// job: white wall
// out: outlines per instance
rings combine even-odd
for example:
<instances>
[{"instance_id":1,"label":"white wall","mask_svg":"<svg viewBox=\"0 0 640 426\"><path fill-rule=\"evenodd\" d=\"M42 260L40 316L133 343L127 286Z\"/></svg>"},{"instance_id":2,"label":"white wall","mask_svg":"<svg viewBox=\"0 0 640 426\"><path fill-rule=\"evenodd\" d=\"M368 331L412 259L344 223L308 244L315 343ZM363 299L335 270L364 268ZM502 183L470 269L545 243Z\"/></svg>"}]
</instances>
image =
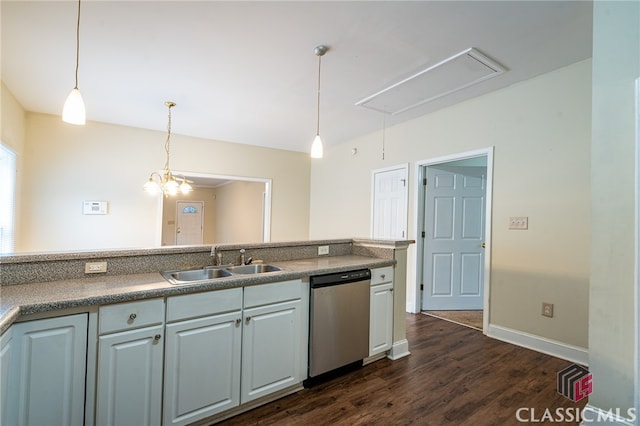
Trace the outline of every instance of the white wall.
<instances>
[{"instance_id":1,"label":"white wall","mask_svg":"<svg viewBox=\"0 0 640 426\"><path fill-rule=\"evenodd\" d=\"M151 172L161 169L165 161L164 143L166 133L89 121L86 126L74 126L61 122L60 117L35 113L27 113L24 159L24 179L18 201L22 209L22 225L19 230L17 245L19 251L81 250L96 248L131 247L146 247L160 245L160 208L158 200L141 191ZM199 173L272 179L272 212L271 235L273 241L308 239L309 196L309 158L307 154L196 138L172 134L171 169ZM109 214L105 216L82 216L82 200L105 200L109 202Z\"/></svg>"},{"instance_id":2,"label":"white wall","mask_svg":"<svg viewBox=\"0 0 640 426\"><path fill-rule=\"evenodd\" d=\"M386 131L385 160L382 160L382 130L326 150L324 159L312 162L310 238L368 236L370 228L371 170L410 162L409 237L417 240L414 222L415 162L491 146L495 147L492 227L490 317L490 323L580 347L587 348L588 319L590 224L590 147L591 61L587 60L510 87L404 123L389 126ZM508 231L508 216L529 216L529 231ZM415 297L415 264L409 263L407 297ZM551 319L540 316L542 301L555 303L555 317ZM352 155L352 148L358 148L357 156ZM416 249L410 249L410 259Z\"/></svg>"},{"instance_id":3,"label":"white wall","mask_svg":"<svg viewBox=\"0 0 640 426\"><path fill-rule=\"evenodd\" d=\"M594 382L593 393L589 398L589 404L605 410L618 407L623 412L637 404L639 385L634 377L634 351L639 335L634 316L634 301L637 296L635 270L635 201L637 194L635 186L635 168L636 146L635 124L637 119L634 102L634 82L640 75L640 1L595 1L594 7L593 78L592 205L592 237L589 336L589 362Z\"/></svg>"}]
</instances>

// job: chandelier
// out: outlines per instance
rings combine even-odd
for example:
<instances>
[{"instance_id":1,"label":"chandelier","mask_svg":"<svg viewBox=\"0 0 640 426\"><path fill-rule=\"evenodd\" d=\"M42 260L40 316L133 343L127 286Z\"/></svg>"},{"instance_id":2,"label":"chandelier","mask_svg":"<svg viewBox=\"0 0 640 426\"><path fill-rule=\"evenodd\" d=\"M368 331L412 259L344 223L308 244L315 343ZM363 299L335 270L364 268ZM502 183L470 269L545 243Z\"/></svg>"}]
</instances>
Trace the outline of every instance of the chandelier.
<instances>
[{"instance_id":1,"label":"chandelier","mask_svg":"<svg viewBox=\"0 0 640 426\"><path fill-rule=\"evenodd\" d=\"M149 194L154 195L162 192L165 197L177 195L179 193L186 194L193 190L185 176L174 176L169 167L170 153L171 123L171 108L177 104L169 101L164 103L168 108L168 114L167 137L165 143L166 160L162 174L156 172L152 172L144 186L144 190Z\"/></svg>"}]
</instances>

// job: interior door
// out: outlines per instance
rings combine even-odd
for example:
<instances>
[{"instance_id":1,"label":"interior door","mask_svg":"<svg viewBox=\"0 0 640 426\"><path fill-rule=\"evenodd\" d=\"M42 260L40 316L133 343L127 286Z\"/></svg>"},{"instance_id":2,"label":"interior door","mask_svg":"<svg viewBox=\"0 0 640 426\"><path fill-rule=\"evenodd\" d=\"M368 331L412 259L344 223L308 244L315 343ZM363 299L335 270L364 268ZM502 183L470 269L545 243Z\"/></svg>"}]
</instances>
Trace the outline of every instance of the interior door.
<instances>
[{"instance_id":1,"label":"interior door","mask_svg":"<svg viewBox=\"0 0 640 426\"><path fill-rule=\"evenodd\" d=\"M176 216L176 245L195 245L203 243L203 215L204 201L179 201L175 204L177 209Z\"/></svg>"},{"instance_id":2,"label":"interior door","mask_svg":"<svg viewBox=\"0 0 640 426\"><path fill-rule=\"evenodd\" d=\"M391 239L405 239L407 235L407 170L407 166L399 166L394 168L378 170L373 172L373 198L372 221L372 238Z\"/></svg>"},{"instance_id":3,"label":"interior door","mask_svg":"<svg viewBox=\"0 0 640 426\"><path fill-rule=\"evenodd\" d=\"M472 167L438 165L427 167L427 182L425 198L423 280L422 310L478 310L483 309L485 197L486 191L486 167Z\"/></svg>"}]
</instances>

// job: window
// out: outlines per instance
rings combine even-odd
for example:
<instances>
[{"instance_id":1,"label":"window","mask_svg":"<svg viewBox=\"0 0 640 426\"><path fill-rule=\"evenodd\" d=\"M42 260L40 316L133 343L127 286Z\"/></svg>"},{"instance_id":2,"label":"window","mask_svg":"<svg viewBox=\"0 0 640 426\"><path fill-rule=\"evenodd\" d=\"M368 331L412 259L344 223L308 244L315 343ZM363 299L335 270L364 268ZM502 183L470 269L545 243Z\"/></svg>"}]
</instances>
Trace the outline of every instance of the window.
<instances>
[{"instance_id":1,"label":"window","mask_svg":"<svg viewBox=\"0 0 640 426\"><path fill-rule=\"evenodd\" d=\"M0 253L13 253L15 250L15 200L16 178L16 155L13 151L0 144Z\"/></svg>"}]
</instances>

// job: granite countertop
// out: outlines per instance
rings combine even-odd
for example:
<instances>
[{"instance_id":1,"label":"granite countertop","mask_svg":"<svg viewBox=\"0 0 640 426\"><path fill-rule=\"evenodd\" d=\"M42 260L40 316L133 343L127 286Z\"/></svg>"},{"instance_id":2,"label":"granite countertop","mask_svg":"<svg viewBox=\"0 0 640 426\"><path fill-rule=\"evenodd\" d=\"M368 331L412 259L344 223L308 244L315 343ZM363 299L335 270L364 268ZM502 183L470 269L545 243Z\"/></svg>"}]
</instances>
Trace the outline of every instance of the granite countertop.
<instances>
[{"instance_id":1,"label":"granite countertop","mask_svg":"<svg viewBox=\"0 0 640 426\"><path fill-rule=\"evenodd\" d=\"M0 334L13 324L22 315L55 311L62 309L109 304L142 299L245 286L302 278L307 276L344 271L359 268L373 268L393 265L395 260L353 255L347 255L272 262L281 268L281 271L250 275L236 275L228 277L177 285L169 284L160 273L152 273L89 277L77 279L4 286L0 286Z\"/></svg>"}]
</instances>

